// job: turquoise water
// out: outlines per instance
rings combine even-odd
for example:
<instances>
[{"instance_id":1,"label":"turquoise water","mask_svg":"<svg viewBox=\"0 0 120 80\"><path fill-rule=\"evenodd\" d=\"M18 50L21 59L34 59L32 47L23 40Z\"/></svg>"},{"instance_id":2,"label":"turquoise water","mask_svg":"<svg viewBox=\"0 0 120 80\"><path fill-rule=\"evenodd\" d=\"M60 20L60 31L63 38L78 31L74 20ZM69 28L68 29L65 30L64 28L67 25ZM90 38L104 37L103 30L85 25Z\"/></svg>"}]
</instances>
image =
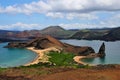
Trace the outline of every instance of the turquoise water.
<instances>
[{"instance_id":1,"label":"turquoise water","mask_svg":"<svg viewBox=\"0 0 120 80\"><path fill-rule=\"evenodd\" d=\"M91 41L85 40L60 40L63 42L68 43L73 45L82 46L88 46L92 47L95 51L95 52L99 52L98 51L102 43L105 42L106 48L106 56L103 58L97 58L83 59L81 60L84 62L92 64L120 64L120 41L110 42L101 41L95 40Z\"/></svg>"},{"instance_id":2,"label":"turquoise water","mask_svg":"<svg viewBox=\"0 0 120 80\"><path fill-rule=\"evenodd\" d=\"M26 49L20 48L22 49L16 48L4 48L2 47L8 44L6 43L0 43L0 67L14 67L23 65L32 61L37 57L37 56L38 55L33 52Z\"/></svg>"}]
</instances>

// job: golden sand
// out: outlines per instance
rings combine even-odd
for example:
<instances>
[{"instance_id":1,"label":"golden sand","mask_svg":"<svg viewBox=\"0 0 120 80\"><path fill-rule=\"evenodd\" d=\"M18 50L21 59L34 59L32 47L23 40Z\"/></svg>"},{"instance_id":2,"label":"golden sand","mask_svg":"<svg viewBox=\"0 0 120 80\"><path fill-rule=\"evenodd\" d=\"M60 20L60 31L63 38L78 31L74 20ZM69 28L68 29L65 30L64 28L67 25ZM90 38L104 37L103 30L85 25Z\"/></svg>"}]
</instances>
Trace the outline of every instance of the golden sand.
<instances>
[{"instance_id":1,"label":"golden sand","mask_svg":"<svg viewBox=\"0 0 120 80\"><path fill-rule=\"evenodd\" d=\"M35 59L34 61L33 59L33 61L29 63L24 65L25 66L33 65L34 64L38 64L40 62L44 62L42 63L49 62L49 60L48 62L49 56L47 56L47 53L50 51L58 51L60 50L54 47L49 48L41 50L38 50L33 47L30 47L28 48L27 49L32 51L38 54L38 55Z\"/></svg>"},{"instance_id":2,"label":"golden sand","mask_svg":"<svg viewBox=\"0 0 120 80\"><path fill-rule=\"evenodd\" d=\"M89 64L81 61L81 59L86 58L91 58L87 56L76 56L72 59L74 59L74 61L80 64L92 66L97 66L94 64Z\"/></svg>"},{"instance_id":3,"label":"golden sand","mask_svg":"<svg viewBox=\"0 0 120 80\"><path fill-rule=\"evenodd\" d=\"M27 49L32 51L38 54L38 56L31 62L24 65L25 66L33 65L34 64L38 64L39 62L43 62L44 63L49 62L49 56L47 56L47 53L51 51L56 51L60 52L60 50L54 47L49 48L40 50L38 49L33 48L35 47L31 47L27 48ZM88 64L81 61L81 59L86 58L88 57L85 56L76 56L73 58L75 62L80 63L78 64L88 65ZM93 64L89 64L91 66L95 66Z\"/></svg>"}]
</instances>

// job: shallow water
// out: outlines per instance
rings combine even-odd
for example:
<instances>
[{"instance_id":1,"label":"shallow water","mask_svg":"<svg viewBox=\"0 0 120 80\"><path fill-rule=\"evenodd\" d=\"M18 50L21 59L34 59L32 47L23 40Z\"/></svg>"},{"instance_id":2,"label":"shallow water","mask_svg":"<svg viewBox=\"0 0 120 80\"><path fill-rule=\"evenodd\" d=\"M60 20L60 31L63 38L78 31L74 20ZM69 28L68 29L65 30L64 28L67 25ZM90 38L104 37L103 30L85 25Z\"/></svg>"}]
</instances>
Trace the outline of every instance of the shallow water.
<instances>
[{"instance_id":1,"label":"shallow water","mask_svg":"<svg viewBox=\"0 0 120 80\"><path fill-rule=\"evenodd\" d=\"M38 55L33 52L23 48L2 48L6 45L8 44L6 43L0 43L0 67L5 67L3 68L8 67L14 67L23 65L32 61L37 57L37 56Z\"/></svg>"},{"instance_id":2,"label":"shallow water","mask_svg":"<svg viewBox=\"0 0 120 80\"><path fill-rule=\"evenodd\" d=\"M82 46L88 46L92 47L95 51L95 52L99 52L98 51L102 43L105 42L106 49L105 53L106 51L106 56L103 58L97 58L83 59L81 60L84 62L92 64L120 64L120 41L110 42L101 41L97 40L87 41L89 40L76 40L73 39L69 40L60 40L63 42L68 43L73 45Z\"/></svg>"}]
</instances>

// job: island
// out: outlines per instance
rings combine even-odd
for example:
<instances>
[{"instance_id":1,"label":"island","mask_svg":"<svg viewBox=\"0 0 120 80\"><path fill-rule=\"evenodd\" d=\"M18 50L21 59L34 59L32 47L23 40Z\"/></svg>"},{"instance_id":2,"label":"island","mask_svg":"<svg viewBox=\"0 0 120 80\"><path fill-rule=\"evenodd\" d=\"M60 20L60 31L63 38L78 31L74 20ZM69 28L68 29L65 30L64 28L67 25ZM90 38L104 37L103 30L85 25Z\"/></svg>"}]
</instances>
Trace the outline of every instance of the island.
<instances>
[{"instance_id":1,"label":"island","mask_svg":"<svg viewBox=\"0 0 120 80\"><path fill-rule=\"evenodd\" d=\"M102 44L98 53L95 53L94 49L92 47L84 46L74 46L66 43L62 43L62 42L48 35L45 35L41 37L38 37L30 41L26 42L12 42L8 43L8 45L4 47L9 48L26 48L32 51L33 51L38 54L38 57L33 61L25 65L26 66L32 65L34 64L38 64L40 62L47 62L45 63L49 62L48 57L45 53L50 53L48 52L54 51L59 53L63 52L64 53L71 53L75 55L75 57L73 58L75 62L79 63L80 64L87 65L87 63L84 63L79 60L82 58L89 58L93 57L91 58L98 57L104 57L105 55L105 45L104 43Z\"/></svg>"},{"instance_id":2,"label":"island","mask_svg":"<svg viewBox=\"0 0 120 80\"><path fill-rule=\"evenodd\" d=\"M120 65L111 65L113 64L105 65L93 65L87 64L79 60L82 58L87 58L94 57L92 58L101 57L107 56L105 54L105 43L102 44L98 52L96 54L93 48L86 46L87 47L79 46L74 46L69 44L63 43L60 41L50 36L42 36L27 42L11 42L6 46L4 47L9 48L25 48L33 51L37 53L38 54L38 58L37 56L36 59L29 63L22 66L9 68L0 68L0 80L58 80L58 78L61 80L70 80L68 79L75 80L79 79L86 80L91 80L89 79L96 80L110 80L108 79L115 80L119 80L120 69ZM109 73L109 77L108 75Z\"/></svg>"}]
</instances>

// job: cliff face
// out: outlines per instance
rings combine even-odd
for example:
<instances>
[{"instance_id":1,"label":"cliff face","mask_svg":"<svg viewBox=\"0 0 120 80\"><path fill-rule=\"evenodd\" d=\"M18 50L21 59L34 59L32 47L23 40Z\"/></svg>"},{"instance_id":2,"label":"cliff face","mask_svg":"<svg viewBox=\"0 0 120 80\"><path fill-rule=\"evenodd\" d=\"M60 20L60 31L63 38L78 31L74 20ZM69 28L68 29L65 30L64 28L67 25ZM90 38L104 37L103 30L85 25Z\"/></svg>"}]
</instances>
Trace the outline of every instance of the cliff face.
<instances>
[{"instance_id":1,"label":"cliff face","mask_svg":"<svg viewBox=\"0 0 120 80\"><path fill-rule=\"evenodd\" d=\"M84 55L84 56L88 55L92 53L94 53L94 51L91 47L87 47L75 46L60 42L60 41L50 36L43 36L45 37L40 37L25 43L17 42L12 42L10 43L5 47L10 48L19 47L20 48L31 47L35 47L37 49L43 49L51 47L55 47L60 49L65 52L68 52L73 53L77 55Z\"/></svg>"}]
</instances>

